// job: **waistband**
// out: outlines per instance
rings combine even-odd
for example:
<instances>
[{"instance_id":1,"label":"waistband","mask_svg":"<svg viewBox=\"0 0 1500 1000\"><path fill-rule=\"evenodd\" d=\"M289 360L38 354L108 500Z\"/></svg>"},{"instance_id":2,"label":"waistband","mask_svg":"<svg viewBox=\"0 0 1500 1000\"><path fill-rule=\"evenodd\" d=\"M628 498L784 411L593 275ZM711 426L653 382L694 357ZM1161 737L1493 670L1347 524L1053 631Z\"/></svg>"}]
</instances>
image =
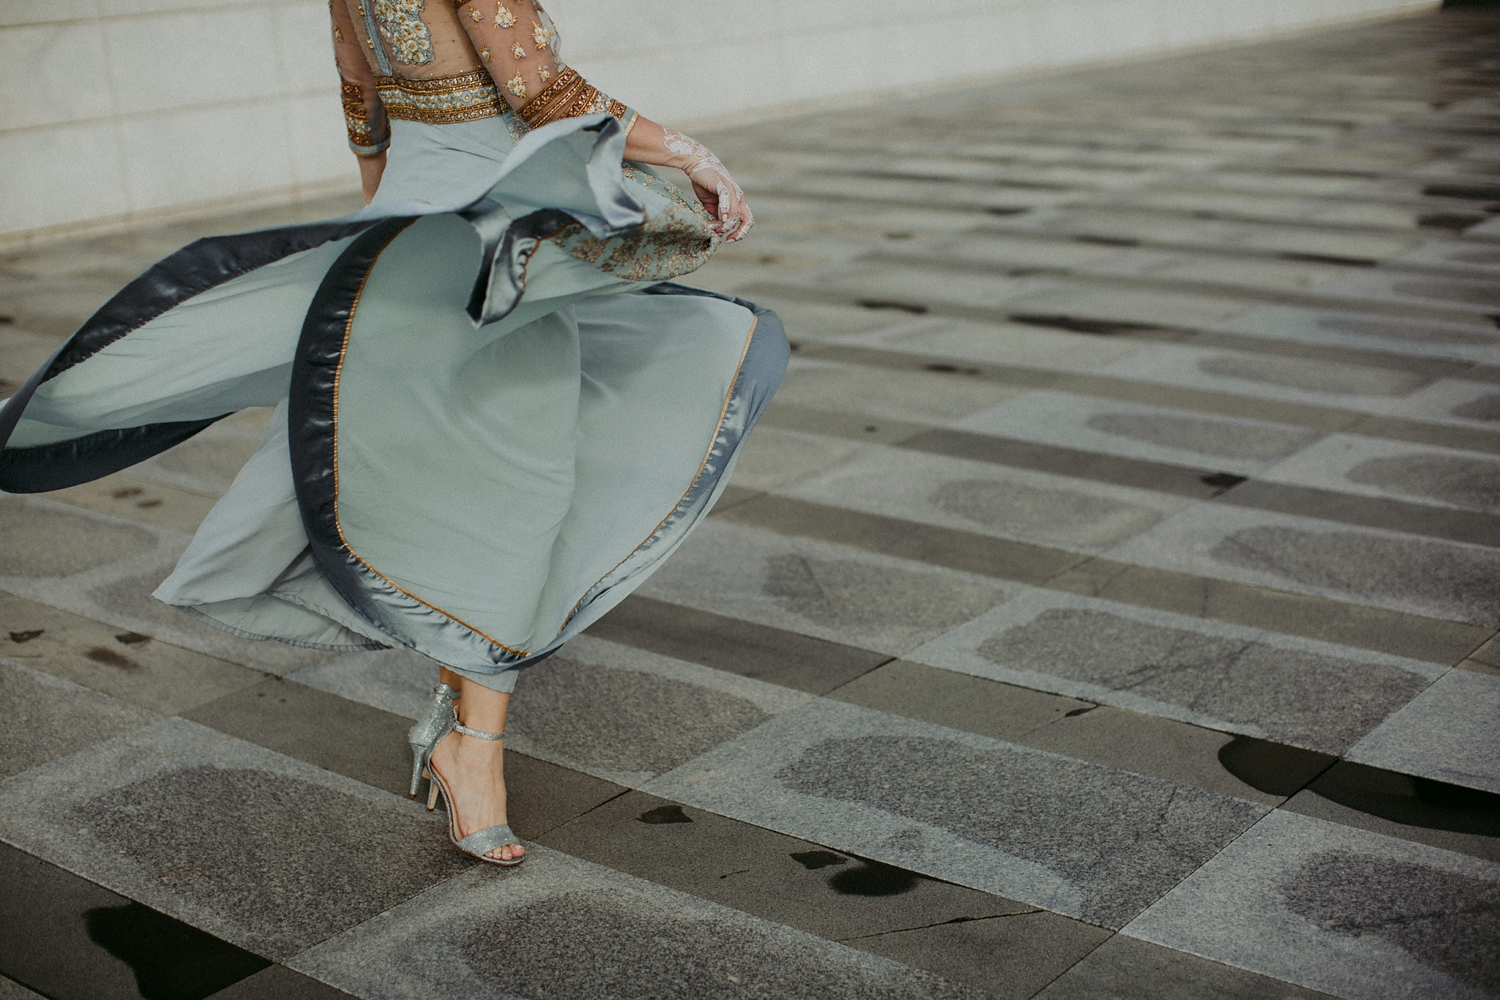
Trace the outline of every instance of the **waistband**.
<instances>
[{"instance_id":1,"label":"waistband","mask_svg":"<svg viewBox=\"0 0 1500 1000\"><path fill-rule=\"evenodd\" d=\"M511 111L487 72L480 69L458 75L424 80L416 80L385 76L377 77L377 89L389 118L415 121L431 124L449 124L505 115Z\"/></svg>"}]
</instances>

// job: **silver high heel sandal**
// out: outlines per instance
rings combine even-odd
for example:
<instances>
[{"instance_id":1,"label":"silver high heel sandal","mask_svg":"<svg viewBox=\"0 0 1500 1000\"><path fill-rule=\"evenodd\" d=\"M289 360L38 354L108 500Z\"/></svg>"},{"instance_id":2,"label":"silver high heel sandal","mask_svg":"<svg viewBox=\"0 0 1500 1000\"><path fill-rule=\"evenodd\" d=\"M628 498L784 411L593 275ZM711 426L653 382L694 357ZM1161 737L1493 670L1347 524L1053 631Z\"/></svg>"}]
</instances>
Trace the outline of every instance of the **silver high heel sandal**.
<instances>
[{"instance_id":1,"label":"silver high heel sandal","mask_svg":"<svg viewBox=\"0 0 1500 1000\"><path fill-rule=\"evenodd\" d=\"M456 731L465 736L490 741L502 741L506 733L487 733L472 729L458 722L453 702L457 695L449 685L440 683L434 689L434 701L428 717L417 722L409 732L409 742L413 750L414 764L410 796L416 798L422 777L429 779L428 811L434 810L439 792L443 795L448 818L450 841L461 850L489 863L505 866L516 866L524 860L524 855L507 859L488 857L488 852L504 846L521 843L509 825L503 824L482 829L463 838L459 837L452 794L439 774L431 765L431 755L438 742L450 732Z\"/></svg>"}]
</instances>

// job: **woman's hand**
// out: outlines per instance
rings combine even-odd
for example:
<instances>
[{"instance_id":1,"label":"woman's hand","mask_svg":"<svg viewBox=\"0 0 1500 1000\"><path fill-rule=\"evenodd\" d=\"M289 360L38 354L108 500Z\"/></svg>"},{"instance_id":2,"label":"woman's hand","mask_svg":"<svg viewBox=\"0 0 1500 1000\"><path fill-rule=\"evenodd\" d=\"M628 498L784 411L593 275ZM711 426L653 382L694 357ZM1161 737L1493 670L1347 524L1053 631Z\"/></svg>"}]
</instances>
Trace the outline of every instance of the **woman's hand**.
<instances>
[{"instance_id":1,"label":"woman's hand","mask_svg":"<svg viewBox=\"0 0 1500 1000\"><path fill-rule=\"evenodd\" d=\"M735 242L743 238L753 225L754 220L742 190L734 180L718 157L696 140L670 129L664 129L664 145L679 158L678 166L689 176L695 193L706 210L717 219L712 228L726 236L727 241Z\"/></svg>"}]
</instances>

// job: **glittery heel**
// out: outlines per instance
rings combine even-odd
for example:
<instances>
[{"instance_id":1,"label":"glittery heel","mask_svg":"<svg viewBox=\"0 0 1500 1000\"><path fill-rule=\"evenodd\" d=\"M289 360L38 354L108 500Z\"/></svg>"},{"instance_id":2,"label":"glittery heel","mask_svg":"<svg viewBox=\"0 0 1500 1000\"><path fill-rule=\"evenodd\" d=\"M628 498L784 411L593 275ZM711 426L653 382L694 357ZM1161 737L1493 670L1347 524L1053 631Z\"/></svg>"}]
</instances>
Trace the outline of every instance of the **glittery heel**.
<instances>
[{"instance_id":1,"label":"glittery heel","mask_svg":"<svg viewBox=\"0 0 1500 1000\"><path fill-rule=\"evenodd\" d=\"M428 775L430 757L438 742L457 726L456 714L453 702L457 696L452 687L440 682L433 690L433 701L427 717L416 722L409 732L408 740L413 754L413 767L409 795L414 799L418 794L421 780Z\"/></svg>"}]
</instances>

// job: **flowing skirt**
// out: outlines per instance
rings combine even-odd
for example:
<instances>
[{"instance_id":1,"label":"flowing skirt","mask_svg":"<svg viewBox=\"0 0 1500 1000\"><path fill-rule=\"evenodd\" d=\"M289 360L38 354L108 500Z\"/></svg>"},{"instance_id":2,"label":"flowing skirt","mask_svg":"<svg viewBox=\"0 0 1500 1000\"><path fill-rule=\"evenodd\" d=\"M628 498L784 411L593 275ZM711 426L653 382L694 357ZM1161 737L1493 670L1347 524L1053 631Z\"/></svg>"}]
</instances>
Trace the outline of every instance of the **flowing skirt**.
<instances>
[{"instance_id":1,"label":"flowing skirt","mask_svg":"<svg viewBox=\"0 0 1500 1000\"><path fill-rule=\"evenodd\" d=\"M704 214L648 169L622 163L624 136L615 119L592 115L514 137L501 118L441 126L398 121L378 199L362 212L331 221L200 240L157 264L107 303L0 410L0 490L47 491L98 478L150 457L243 407L275 406L265 438L155 596L237 634L330 649L405 646L500 690L511 690L519 669L548 655L627 596L681 543L725 487L737 454L784 372L789 347L775 315L752 304L668 282L700 265L717 245Z\"/></svg>"}]
</instances>

